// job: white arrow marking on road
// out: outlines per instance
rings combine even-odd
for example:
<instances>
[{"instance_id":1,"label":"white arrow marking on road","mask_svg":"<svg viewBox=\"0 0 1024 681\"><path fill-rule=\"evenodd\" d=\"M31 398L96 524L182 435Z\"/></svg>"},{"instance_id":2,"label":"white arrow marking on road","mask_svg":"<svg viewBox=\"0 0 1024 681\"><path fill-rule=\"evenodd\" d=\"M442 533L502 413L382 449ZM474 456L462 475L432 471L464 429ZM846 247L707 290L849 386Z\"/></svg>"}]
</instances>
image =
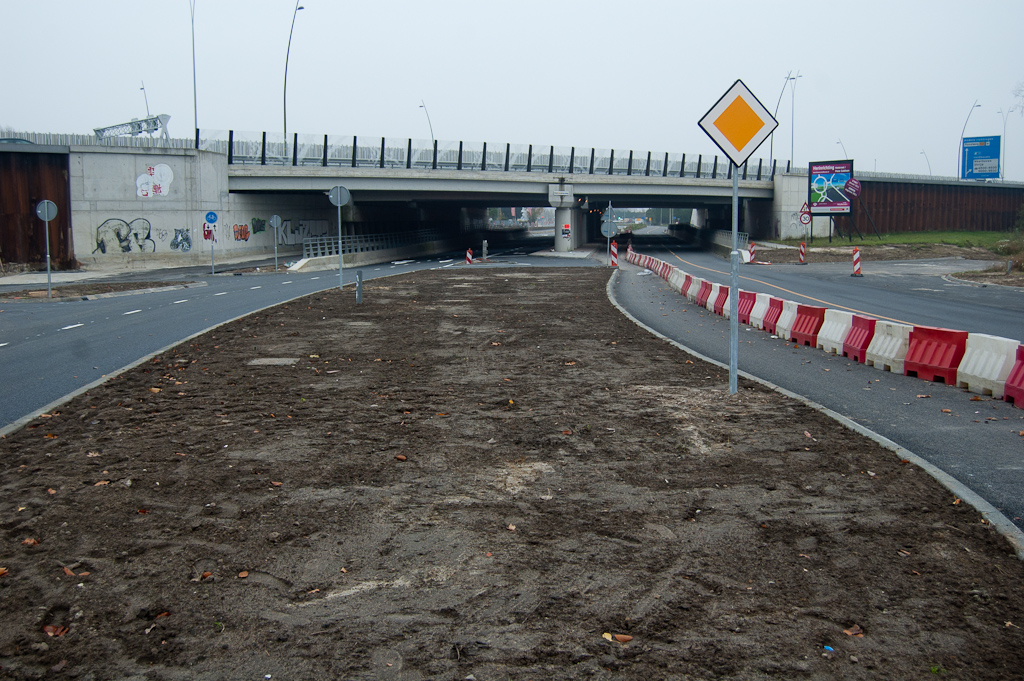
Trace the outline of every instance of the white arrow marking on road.
<instances>
[{"instance_id":1,"label":"white arrow marking on road","mask_svg":"<svg viewBox=\"0 0 1024 681\"><path fill-rule=\"evenodd\" d=\"M228 293L226 292L220 292L222 293L213 294L216 296L226 295Z\"/></svg>"},{"instance_id":2,"label":"white arrow marking on road","mask_svg":"<svg viewBox=\"0 0 1024 681\"><path fill-rule=\"evenodd\" d=\"M77 324L69 325L61 328L61 330L67 330L83 326L85 325L83 323L79 323Z\"/></svg>"}]
</instances>

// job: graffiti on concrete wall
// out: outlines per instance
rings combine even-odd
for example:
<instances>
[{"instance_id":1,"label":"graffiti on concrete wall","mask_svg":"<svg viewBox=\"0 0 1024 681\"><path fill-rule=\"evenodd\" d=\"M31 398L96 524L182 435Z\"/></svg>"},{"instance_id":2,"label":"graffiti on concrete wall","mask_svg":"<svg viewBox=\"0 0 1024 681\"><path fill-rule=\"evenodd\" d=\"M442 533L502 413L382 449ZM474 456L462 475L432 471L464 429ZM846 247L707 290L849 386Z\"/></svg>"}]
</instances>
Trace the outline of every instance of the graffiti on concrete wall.
<instances>
[{"instance_id":1,"label":"graffiti on concrete wall","mask_svg":"<svg viewBox=\"0 0 1024 681\"><path fill-rule=\"evenodd\" d=\"M235 241L248 241L250 234L250 227L246 224L236 224L232 226Z\"/></svg>"},{"instance_id":2,"label":"graffiti on concrete wall","mask_svg":"<svg viewBox=\"0 0 1024 681\"><path fill-rule=\"evenodd\" d=\"M251 221L252 234L257 234L265 231L267 223L266 220L254 217Z\"/></svg>"},{"instance_id":3,"label":"graffiti on concrete wall","mask_svg":"<svg viewBox=\"0 0 1024 681\"><path fill-rule=\"evenodd\" d=\"M169 195L171 184L174 178L174 174L171 168L165 164L149 165L145 171L136 178L137 196L147 198Z\"/></svg>"},{"instance_id":4,"label":"graffiti on concrete wall","mask_svg":"<svg viewBox=\"0 0 1024 681\"><path fill-rule=\"evenodd\" d=\"M170 248L184 253L190 251L192 246L191 237L187 228L175 229L175 234L170 244Z\"/></svg>"},{"instance_id":5,"label":"graffiti on concrete wall","mask_svg":"<svg viewBox=\"0 0 1024 681\"><path fill-rule=\"evenodd\" d=\"M303 239L315 237L327 236L329 225L329 221L325 220L300 220L296 223L286 222L282 227L282 236L281 243L290 244L302 243Z\"/></svg>"},{"instance_id":6,"label":"graffiti on concrete wall","mask_svg":"<svg viewBox=\"0 0 1024 681\"><path fill-rule=\"evenodd\" d=\"M151 237L151 224L146 218L136 218L129 223L120 219L109 219L105 221L97 228L96 237L96 247L91 253L99 252L107 254L109 248L113 253L116 244L122 253L153 253L156 249L156 243Z\"/></svg>"}]
</instances>

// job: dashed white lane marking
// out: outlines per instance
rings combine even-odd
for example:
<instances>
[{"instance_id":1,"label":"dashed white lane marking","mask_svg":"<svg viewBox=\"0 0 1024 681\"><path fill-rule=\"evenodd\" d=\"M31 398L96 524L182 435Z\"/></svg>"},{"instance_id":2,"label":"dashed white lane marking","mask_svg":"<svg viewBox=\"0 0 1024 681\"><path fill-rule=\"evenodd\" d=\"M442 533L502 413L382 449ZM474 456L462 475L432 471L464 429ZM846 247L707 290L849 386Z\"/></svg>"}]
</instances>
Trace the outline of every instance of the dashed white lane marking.
<instances>
[{"instance_id":1,"label":"dashed white lane marking","mask_svg":"<svg viewBox=\"0 0 1024 681\"><path fill-rule=\"evenodd\" d=\"M443 260L439 260L439 263L448 263L453 262L453 259L447 259Z\"/></svg>"},{"instance_id":2,"label":"dashed white lane marking","mask_svg":"<svg viewBox=\"0 0 1024 681\"><path fill-rule=\"evenodd\" d=\"M172 304L180 304L186 302L188 302L188 299L181 299L183 300L178 300L173 302Z\"/></svg>"},{"instance_id":3,"label":"dashed white lane marking","mask_svg":"<svg viewBox=\"0 0 1024 681\"><path fill-rule=\"evenodd\" d=\"M8 345L10 343L6 342L3 342L5 343L0 343L0 347L3 347Z\"/></svg>"},{"instance_id":4,"label":"dashed white lane marking","mask_svg":"<svg viewBox=\"0 0 1024 681\"><path fill-rule=\"evenodd\" d=\"M142 311L141 309L137 309L135 310L129 311L123 314L122 316L132 315L133 314L138 313Z\"/></svg>"},{"instance_id":5,"label":"dashed white lane marking","mask_svg":"<svg viewBox=\"0 0 1024 681\"><path fill-rule=\"evenodd\" d=\"M222 293L213 294L216 296L226 295L228 293L226 292L220 292Z\"/></svg>"},{"instance_id":6,"label":"dashed white lane marking","mask_svg":"<svg viewBox=\"0 0 1024 681\"><path fill-rule=\"evenodd\" d=\"M289 284L294 283L291 281L286 281L281 283L284 285L285 284Z\"/></svg>"},{"instance_id":7,"label":"dashed white lane marking","mask_svg":"<svg viewBox=\"0 0 1024 681\"><path fill-rule=\"evenodd\" d=\"M254 286L249 288L251 289L249 290L254 290L262 288L261 286Z\"/></svg>"},{"instance_id":8,"label":"dashed white lane marking","mask_svg":"<svg viewBox=\"0 0 1024 681\"><path fill-rule=\"evenodd\" d=\"M61 330L67 330L83 326L85 325L82 323L76 323L78 324L69 325L61 328Z\"/></svg>"}]
</instances>

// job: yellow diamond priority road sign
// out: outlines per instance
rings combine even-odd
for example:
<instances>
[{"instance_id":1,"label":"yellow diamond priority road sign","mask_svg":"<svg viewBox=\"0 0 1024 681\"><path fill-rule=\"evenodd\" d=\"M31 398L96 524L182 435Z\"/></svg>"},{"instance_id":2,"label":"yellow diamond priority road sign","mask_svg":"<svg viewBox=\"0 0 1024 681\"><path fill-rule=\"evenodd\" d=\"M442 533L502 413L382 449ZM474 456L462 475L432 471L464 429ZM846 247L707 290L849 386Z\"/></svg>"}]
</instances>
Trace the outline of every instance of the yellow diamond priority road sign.
<instances>
[{"instance_id":1,"label":"yellow diamond priority road sign","mask_svg":"<svg viewBox=\"0 0 1024 681\"><path fill-rule=\"evenodd\" d=\"M737 166L742 165L748 158L773 131L777 127L778 123L741 80L737 80L699 122L700 126L732 161Z\"/></svg>"}]
</instances>

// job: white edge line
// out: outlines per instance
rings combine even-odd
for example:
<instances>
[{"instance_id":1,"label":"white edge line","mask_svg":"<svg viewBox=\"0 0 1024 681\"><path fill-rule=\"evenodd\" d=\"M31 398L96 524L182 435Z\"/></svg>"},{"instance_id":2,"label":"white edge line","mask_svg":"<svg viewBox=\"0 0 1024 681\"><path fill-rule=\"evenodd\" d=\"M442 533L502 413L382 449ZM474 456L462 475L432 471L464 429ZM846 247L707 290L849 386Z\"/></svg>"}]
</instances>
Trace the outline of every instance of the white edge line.
<instances>
[{"instance_id":1,"label":"white edge line","mask_svg":"<svg viewBox=\"0 0 1024 681\"><path fill-rule=\"evenodd\" d=\"M3 342L5 343L0 343L0 347L8 346L9 342Z\"/></svg>"},{"instance_id":2,"label":"white edge line","mask_svg":"<svg viewBox=\"0 0 1024 681\"><path fill-rule=\"evenodd\" d=\"M189 299L183 299L181 300L175 301L171 304L179 304L183 303L188 302Z\"/></svg>"},{"instance_id":3,"label":"white edge line","mask_svg":"<svg viewBox=\"0 0 1024 681\"><path fill-rule=\"evenodd\" d=\"M78 323L76 324L70 325L63 327L61 327L61 330L68 330L84 326L84 324L82 323Z\"/></svg>"},{"instance_id":4,"label":"white edge line","mask_svg":"<svg viewBox=\"0 0 1024 681\"><path fill-rule=\"evenodd\" d=\"M228 293L226 292L219 292L221 293L214 294L214 296L218 296L225 295Z\"/></svg>"},{"instance_id":5,"label":"white edge line","mask_svg":"<svg viewBox=\"0 0 1024 681\"><path fill-rule=\"evenodd\" d=\"M123 313L122 317L123 316L131 315L137 313L138 313L142 311L141 309L138 309L130 311Z\"/></svg>"},{"instance_id":6,"label":"white edge line","mask_svg":"<svg viewBox=\"0 0 1024 681\"><path fill-rule=\"evenodd\" d=\"M965 485L926 460L885 437L814 401L743 371L738 371L739 376L762 385L783 395L796 400L830 417L854 431L868 438L921 468L960 499L969 504L985 517L997 531L1005 537L1020 560L1024 560L1024 532L1010 521L1002 512ZM683 351L706 362L727 370L728 365L708 357L664 335L635 318L616 301L613 288L619 273L617 268L612 274L606 287L606 292L610 302L626 317L643 329Z\"/></svg>"}]
</instances>

